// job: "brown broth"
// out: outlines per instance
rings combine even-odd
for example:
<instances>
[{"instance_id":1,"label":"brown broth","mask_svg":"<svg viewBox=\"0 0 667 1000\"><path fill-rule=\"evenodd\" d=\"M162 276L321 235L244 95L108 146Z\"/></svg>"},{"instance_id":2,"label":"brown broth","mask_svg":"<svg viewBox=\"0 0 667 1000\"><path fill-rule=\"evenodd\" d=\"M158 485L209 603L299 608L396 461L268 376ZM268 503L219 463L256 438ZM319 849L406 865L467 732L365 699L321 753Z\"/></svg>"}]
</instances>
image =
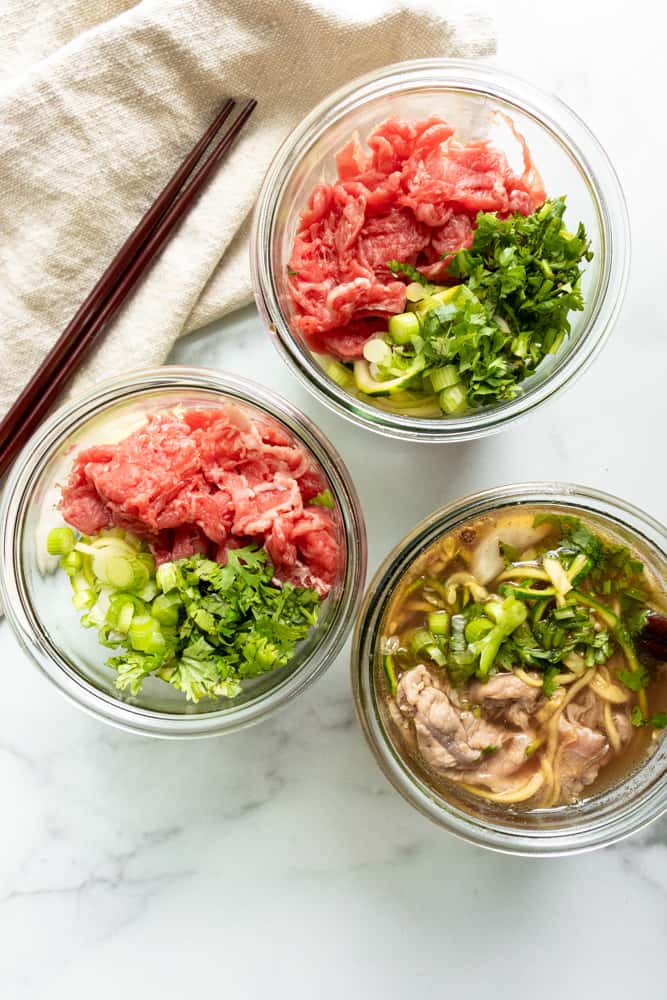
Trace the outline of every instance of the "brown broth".
<instances>
[{"instance_id":1,"label":"brown broth","mask_svg":"<svg viewBox=\"0 0 667 1000\"><path fill-rule=\"evenodd\" d=\"M556 547L560 538L559 528L545 526L540 540L534 538L531 529L535 515L544 512L574 515L607 544L629 546L633 556L644 563L642 585L649 596L647 603L656 610L667 612L667 601L655 554L620 528L597 516L581 517L581 512L562 508L525 507L502 509L460 526L443 536L418 558L404 575L388 606L382 631L382 644L397 636L402 649L406 647L413 630L426 627L427 611L445 607L450 611L461 612L460 591L454 606L442 600L442 586L454 573L469 573L485 565L488 573L494 563L491 542L498 535L518 549L519 560L533 559L547 549ZM473 797L463 792L459 782L433 770L416 747L412 724L401 714L391 693L379 653L376 659L376 681L385 712L385 725L397 749L424 780L442 794L465 798L480 811L489 806L484 799L470 802ZM662 734L646 726L632 729L631 739L604 764L595 780L583 790L578 800L588 799L620 783L639 768L659 742ZM667 710L667 669L658 665L646 691L650 713ZM397 679L423 657L398 653L394 657ZM526 773L539 768L540 748L526 762ZM446 670L431 662L427 668L434 679L445 674ZM527 800L519 809L540 809L539 801ZM491 589L496 581L495 573L488 582ZM633 693L628 704L635 705L637 696ZM429 578L439 587L429 588ZM526 545L520 544L523 537L528 541ZM458 692L465 693L466 684ZM480 557L486 552L486 561Z\"/></svg>"}]
</instances>

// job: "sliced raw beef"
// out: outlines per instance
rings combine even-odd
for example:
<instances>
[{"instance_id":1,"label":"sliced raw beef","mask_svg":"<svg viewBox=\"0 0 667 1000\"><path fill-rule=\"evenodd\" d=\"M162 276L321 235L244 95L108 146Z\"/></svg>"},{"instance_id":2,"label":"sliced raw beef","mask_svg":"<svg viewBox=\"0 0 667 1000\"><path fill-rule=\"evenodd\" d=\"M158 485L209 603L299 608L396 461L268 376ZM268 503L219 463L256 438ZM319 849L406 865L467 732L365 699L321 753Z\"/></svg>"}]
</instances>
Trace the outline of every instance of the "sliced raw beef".
<instances>
[{"instance_id":1,"label":"sliced raw beef","mask_svg":"<svg viewBox=\"0 0 667 1000\"><path fill-rule=\"evenodd\" d=\"M302 586L313 586L325 596L335 579L341 552L334 518L330 511L306 505L328 485L311 455L274 421L261 415L251 417L243 408L229 404L216 409L187 411L181 416L171 413L151 417L141 428L117 444L86 449L77 455L68 481L62 489L62 517L81 532L91 535L116 525L147 539L158 562L182 558L201 552L225 563L229 549L254 542L266 546L278 579Z\"/></svg>"}]
</instances>

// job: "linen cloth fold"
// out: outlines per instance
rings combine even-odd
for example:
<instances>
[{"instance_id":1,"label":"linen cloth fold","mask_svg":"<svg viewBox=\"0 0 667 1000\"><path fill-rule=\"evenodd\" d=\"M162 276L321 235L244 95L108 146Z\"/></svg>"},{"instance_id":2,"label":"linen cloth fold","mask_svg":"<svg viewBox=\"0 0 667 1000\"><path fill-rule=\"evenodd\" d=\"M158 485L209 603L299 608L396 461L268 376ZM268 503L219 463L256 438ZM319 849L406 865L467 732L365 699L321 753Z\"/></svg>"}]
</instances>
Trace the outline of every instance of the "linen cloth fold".
<instances>
[{"instance_id":1,"label":"linen cloth fold","mask_svg":"<svg viewBox=\"0 0 667 1000\"><path fill-rule=\"evenodd\" d=\"M5 0L0 16L0 415L1 418L106 266L227 96L255 96L259 103L247 131L70 387L76 394L100 378L146 364L162 363L175 339L248 302L251 296L247 244L250 213L263 175L278 145L306 112L332 89L373 68L420 55L486 56L495 49L491 21L453 3L438 3L438 12L417 2L359 4L357 15L326 7L318 0Z\"/></svg>"}]
</instances>

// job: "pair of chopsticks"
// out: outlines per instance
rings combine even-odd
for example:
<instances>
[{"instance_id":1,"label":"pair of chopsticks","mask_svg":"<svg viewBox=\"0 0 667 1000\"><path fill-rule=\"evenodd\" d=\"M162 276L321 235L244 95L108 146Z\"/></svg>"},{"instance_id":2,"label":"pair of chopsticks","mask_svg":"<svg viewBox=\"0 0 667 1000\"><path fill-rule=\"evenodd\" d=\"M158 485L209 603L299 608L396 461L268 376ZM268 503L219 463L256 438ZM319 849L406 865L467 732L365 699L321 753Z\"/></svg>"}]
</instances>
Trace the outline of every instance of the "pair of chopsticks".
<instances>
[{"instance_id":1,"label":"pair of chopsticks","mask_svg":"<svg viewBox=\"0 0 667 1000\"><path fill-rule=\"evenodd\" d=\"M175 173L105 271L0 424L0 478L4 474L92 347L102 331L124 303L167 242L175 228L192 206L204 186L237 138L256 106L254 98L248 102L220 135L235 106L234 100L227 100L214 120Z\"/></svg>"}]
</instances>

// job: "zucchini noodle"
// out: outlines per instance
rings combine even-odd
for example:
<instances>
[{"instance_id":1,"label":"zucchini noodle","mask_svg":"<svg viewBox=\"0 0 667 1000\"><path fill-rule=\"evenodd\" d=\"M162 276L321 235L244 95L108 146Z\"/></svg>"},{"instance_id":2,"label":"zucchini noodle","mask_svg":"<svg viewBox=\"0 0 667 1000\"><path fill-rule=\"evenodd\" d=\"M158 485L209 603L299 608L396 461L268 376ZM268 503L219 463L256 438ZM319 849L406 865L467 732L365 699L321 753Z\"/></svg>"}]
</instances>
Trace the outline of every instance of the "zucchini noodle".
<instances>
[{"instance_id":1,"label":"zucchini noodle","mask_svg":"<svg viewBox=\"0 0 667 1000\"><path fill-rule=\"evenodd\" d=\"M485 601L488 597L488 592L485 587L481 585L473 574L464 571L460 571L450 575L445 584L448 603L454 604L456 600L456 592L458 587L463 587L468 589L474 601L479 602Z\"/></svg>"},{"instance_id":2,"label":"zucchini noodle","mask_svg":"<svg viewBox=\"0 0 667 1000\"><path fill-rule=\"evenodd\" d=\"M544 754L540 759L540 768L544 781L545 789L543 795L543 805L551 801L555 801L556 795L553 793L556 785L553 766Z\"/></svg>"},{"instance_id":3,"label":"zucchini noodle","mask_svg":"<svg viewBox=\"0 0 667 1000\"><path fill-rule=\"evenodd\" d=\"M525 684L534 688L543 688L543 681L539 679L532 677L522 668L515 668L513 672Z\"/></svg>"},{"instance_id":4,"label":"zucchini noodle","mask_svg":"<svg viewBox=\"0 0 667 1000\"><path fill-rule=\"evenodd\" d=\"M609 737L609 741L614 751L617 753L621 750L621 739L617 728L614 722L610 702L605 700L603 714L604 723Z\"/></svg>"},{"instance_id":5,"label":"zucchini noodle","mask_svg":"<svg viewBox=\"0 0 667 1000\"><path fill-rule=\"evenodd\" d=\"M542 786L544 782L544 775L540 769L531 777L526 784L517 789L504 792L496 793L480 789L466 783L462 783L462 787L472 794L488 801L503 804L511 804L523 802L533 797Z\"/></svg>"},{"instance_id":6,"label":"zucchini noodle","mask_svg":"<svg viewBox=\"0 0 667 1000\"><path fill-rule=\"evenodd\" d=\"M526 578L550 582L550 578L545 571L535 566L525 565L514 566L505 570L496 578L497 582L501 582L505 580L510 580Z\"/></svg>"},{"instance_id":7,"label":"zucchini noodle","mask_svg":"<svg viewBox=\"0 0 667 1000\"><path fill-rule=\"evenodd\" d=\"M600 667L591 682L591 688L596 694L606 702L610 702L614 704L625 704L627 701L627 695L620 686L611 681L605 667Z\"/></svg>"}]
</instances>

